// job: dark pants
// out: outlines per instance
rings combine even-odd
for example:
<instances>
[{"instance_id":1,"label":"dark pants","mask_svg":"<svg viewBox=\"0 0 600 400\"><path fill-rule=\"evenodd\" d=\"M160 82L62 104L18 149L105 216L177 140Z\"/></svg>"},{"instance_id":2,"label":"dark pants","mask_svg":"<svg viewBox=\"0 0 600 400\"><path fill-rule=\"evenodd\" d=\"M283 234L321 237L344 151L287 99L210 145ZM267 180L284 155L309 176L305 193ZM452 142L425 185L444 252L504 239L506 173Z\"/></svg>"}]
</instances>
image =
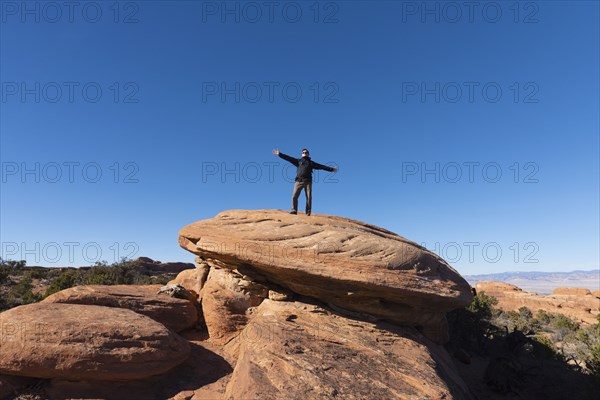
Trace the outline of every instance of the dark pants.
<instances>
[{"instance_id":1,"label":"dark pants","mask_svg":"<svg viewBox=\"0 0 600 400\"><path fill-rule=\"evenodd\" d=\"M312 181L307 181L303 182L295 182L293 193L292 204L292 209L297 212L298 208L298 199L303 188L304 189L306 198L306 212L309 213L311 212L312 194Z\"/></svg>"}]
</instances>

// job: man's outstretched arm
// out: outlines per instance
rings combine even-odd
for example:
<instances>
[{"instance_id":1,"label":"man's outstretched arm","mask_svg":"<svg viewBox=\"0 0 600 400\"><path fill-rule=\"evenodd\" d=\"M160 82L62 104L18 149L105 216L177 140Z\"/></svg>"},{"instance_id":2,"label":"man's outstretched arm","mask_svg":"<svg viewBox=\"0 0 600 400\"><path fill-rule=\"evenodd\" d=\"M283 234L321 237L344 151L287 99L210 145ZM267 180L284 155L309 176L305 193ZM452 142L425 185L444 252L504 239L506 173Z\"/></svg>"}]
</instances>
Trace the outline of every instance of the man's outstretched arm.
<instances>
[{"instance_id":1,"label":"man's outstretched arm","mask_svg":"<svg viewBox=\"0 0 600 400\"><path fill-rule=\"evenodd\" d=\"M272 152L273 154L277 155L281 158L291 163L296 166L300 165L299 164L298 161L299 160L292 157L281 152L277 149L273 149Z\"/></svg>"},{"instance_id":2,"label":"man's outstretched arm","mask_svg":"<svg viewBox=\"0 0 600 400\"><path fill-rule=\"evenodd\" d=\"M337 168L333 167L331 167L317 163L313 161L312 164L312 168L315 169L325 170L331 172L337 172Z\"/></svg>"}]
</instances>

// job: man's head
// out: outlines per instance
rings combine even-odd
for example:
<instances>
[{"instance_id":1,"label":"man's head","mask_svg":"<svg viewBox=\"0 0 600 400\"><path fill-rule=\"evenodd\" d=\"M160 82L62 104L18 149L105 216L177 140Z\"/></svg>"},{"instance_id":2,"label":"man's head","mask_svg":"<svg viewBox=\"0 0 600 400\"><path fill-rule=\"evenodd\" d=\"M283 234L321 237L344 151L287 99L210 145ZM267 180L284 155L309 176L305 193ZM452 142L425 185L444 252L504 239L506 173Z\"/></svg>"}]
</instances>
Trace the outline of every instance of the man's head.
<instances>
[{"instance_id":1,"label":"man's head","mask_svg":"<svg viewBox=\"0 0 600 400\"><path fill-rule=\"evenodd\" d=\"M309 153L308 149L304 148L302 150L302 157L309 157L310 153Z\"/></svg>"}]
</instances>

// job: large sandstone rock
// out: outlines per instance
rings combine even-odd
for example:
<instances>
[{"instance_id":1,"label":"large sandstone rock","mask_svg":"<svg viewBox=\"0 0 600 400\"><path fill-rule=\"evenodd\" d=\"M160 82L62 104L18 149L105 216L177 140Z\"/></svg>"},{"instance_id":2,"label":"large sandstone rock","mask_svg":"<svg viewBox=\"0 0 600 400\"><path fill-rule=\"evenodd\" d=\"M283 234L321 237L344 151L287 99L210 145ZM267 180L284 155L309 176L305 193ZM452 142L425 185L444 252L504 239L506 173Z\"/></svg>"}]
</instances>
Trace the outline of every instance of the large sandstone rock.
<instances>
[{"instance_id":1,"label":"large sandstone rock","mask_svg":"<svg viewBox=\"0 0 600 400\"><path fill-rule=\"evenodd\" d=\"M445 312L468 305L472 298L469 284L441 258L421 246L387 230L365 223L341 217L322 215L307 217L274 210L233 210L220 213L214 218L197 222L183 228L179 234L179 242L182 247L206 260L217 260L227 267L259 280L271 282L300 294L316 298L336 307L422 328L427 335L438 342L446 341Z\"/></svg>"},{"instance_id":2,"label":"large sandstone rock","mask_svg":"<svg viewBox=\"0 0 600 400\"><path fill-rule=\"evenodd\" d=\"M389 324L358 321L333 314L319 306L296 302L277 302L266 300L257 308L256 313L244 330L235 340L239 341L240 353L224 397L230 399L318 399L472 399L469 390L456 373L452 362L443 348L428 341L413 328L403 328Z\"/></svg>"},{"instance_id":3,"label":"large sandstone rock","mask_svg":"<svg viewBox=\"0 0 600 400\"><path fill-rule=\"evenodd\" d=\"M526 307L535 312L541 309L547 312L563 314L580 322L591 324L597 323L597 316L600 312L600 298L593 296L588 289L568 288L557 288L553 294L544 296L524 291L514 285L504 283L480 281L476 283L476 288L477 292L484 292L489 295L495 297L498 301L497 307L507 311L515 311L522 307Z\"/></svg>"},{"instance_id":4,"label":"large sandstone rock","mask_svg":"<svg viewBox=\"0 0 600 400\"><path fill-rule=\"evenodd\" d=\"M54 294L44 299L42 303L61 303L94 305L110 307L126 308L147 316L161 323L177 332L194 326L198 320L198 315L195 303L189 300L172 297L165 294L158 294L161 285L88 285L73 287Z\"/></svg>"},{"instance_id":5,"label":"large sandstone rock","mask_svg":"<svg viewBox=\"0 0 600 400\"><path fill-rule=\"evenodd\" d=\"M248 310L252 307L258 306L268 295L268 290L261 285L246 280L239 274L231 270L214 267L210 269L207 281L202 290L202 308L205 322L210 339L214 343L223 345L239 334L248 321Z\"/></svg>"},{"instance_id":6,"label":"large sandstone rock","mask_svg":"<svg viewBox=\"0 0 600 400\"><path fill-rule=\"evenodd\" d=\"M190 349L188 342L161 324L148 317L126 309L88 305L69 304L37 303L14 308L0 314L0 374L47 378L60 378L72 380L103 380L116 381L140 379L164 373L187 359Z\"/></svg>"}]
</instances>

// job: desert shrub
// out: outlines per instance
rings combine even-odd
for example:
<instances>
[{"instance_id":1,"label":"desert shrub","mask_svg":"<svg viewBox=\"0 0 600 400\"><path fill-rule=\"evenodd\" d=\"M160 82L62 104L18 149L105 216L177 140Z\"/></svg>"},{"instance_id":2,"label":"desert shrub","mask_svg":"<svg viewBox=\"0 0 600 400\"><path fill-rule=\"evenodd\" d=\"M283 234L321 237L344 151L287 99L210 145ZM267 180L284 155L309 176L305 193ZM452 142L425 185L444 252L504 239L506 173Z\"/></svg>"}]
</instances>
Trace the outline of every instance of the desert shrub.
<instances>
[{"instance_id":1,"label":"desert shrub","mask_svg":"<svg viewBox=\"0 0 600 400\"><path fill-rule=\"evenodd\" d=\"M119 262L108 265L105 262L97 264L86 271L82 273L81 284L87 284L85 285L94 284L108 285L129 284L144 284L144 277L138 270L137 264L134 261L123 259Z\"/></svg>"},{"instance_id":2,"label":"desert shrub","mask_svg":"<svg viewBox=\"0 0 600 400\"><path fill-rule=\"evenodd\" d=\"M564 315L560 314L552 314L550 323L548 325L553 333L555 341L564 341L565 339L569 339L570 336L580 328L580 324L574 321L568 317Z\"/></svg>"},{"instance_id":3,"label":"desert shrub","mask_svg":"<svg viewBox=\"0 0 600 400\"><path fill-rule=\"evenodd\" d=\"M63 272L55 278L47 289L44 296L45 297L60 291L77 285L79 271L72 270L68 270Z\"/></svg>"},{"instance_id":4,"label":"desert shrub","mask_svg":"<svg viewBox=\"0 0 600 400\"><path fill-rule=\"evenodd\" d=\"M18 283L10 288L9 295L13 303L17 304L28 304L36 302L41 300L41 296L34 293L33 292L32 278L30 274L25 274Z\"/></svg>"},{"instance_id":5,"label":"desert shrub","mask_svg":"<svg viewBox=\"0 0 600 400\"><path fill-rule=\"evenodd\" d=\"M590 350L590 354L588 359L586 361L586 365L589 371L600 379L600 342L596 342Z\"/></svg>"},{"instance_id":6,"label":"desert shrub","mask_svg":"<svg viewBox=\"0 0 600 400\"><path fill-rule=\"evenodd\" d=\"M546 335L542 334L534 335L534 340L539 344L538 348L543 352L545 356L556 358L560 358L559 354L556 351L555 347L553 343Z\"/></svg>"},{"instance_id":7,"label":"desert shrub","mask_svg":"<svg viewBox=\"0 0 600 400\"><path fill-rule=\"evenodd\" d=\"M43 268L36 268L28 270L27 275L28 273L30 277L34 279L44 279L46 278L48 274L48 270Z\"/></svg>"},{"instance_id":8,"label":"desert shrub","mask_svg":"<svg viewBox=\"0 0 600 400\"><path fill-rule=\"evenodd\" d=\"M10 272L7 267L6 269L4 266L0 266L0 284L3 284L7 282L10 274Z\"/></svg>"},{"instance_id":9,"label":"desert shrub","mask_svg":"<svg viewBox=\"0 0 600 400\"><path fill-rule=\"evenodd\" d=\"M472 303L466 309L471 313L472 313L476 320L483 321L488 321L491 319L493 312L493 307L499 302L495 297L489 296L484 292L481 292L474 296Z\"/></svg>"},{"instance_id":10,"label":"desert shrub","mask_svg":"<svg viewBox=\"0 0 600 400\"><path fill-rule=\"evenodd\" d=\"M9 277L12 276L20 275L25 265L25 261L23 259L22 261L4 260L0 258L0 285L9 281Z\"/></svg>"},{"instance_id":11,"label":"desert shrub","mask_svg":"<svg viewBox=\"0 0 600 400\"><path fill-rule=\"evenodd\" d=\"M47 296L60 291L74 286L83 285L108 285L131 284L141 285L154 283L151 278L140 273L135 262L127 259L122 259L121 261L110 265L105 262L98 262L93 266L87 269L69 270L62 273L52 281L45 294Z\"/></svg>"},{"instance_id":12,"label":"desert shrub","mask_svg":"<svg viewBox=\"0 0 600 400\"><path fill-rule=\"evenodd\" d=\"M488 295L483 292L479 292L473 299L470 305L464 308L455 310L447 314L450 332L451 344L453 347L466 349L477 352L484 351L487 339L500 333L496 327L489 322L496 312L493 305L497 304L497 299Z\"/></svg>"},{"instance_id":13,"label":"desert shrub","mask_svg":"<svg viewBox=\"0 0 600 400\"><path fill-rule=\"evenodd\" d=\"M24 266L25 268L26 262L27 261L23 260L18 261L12 260L4 260L0 257L0 265L2 265L18 271L23 269Z\"/></svg>"}]
</instances>

